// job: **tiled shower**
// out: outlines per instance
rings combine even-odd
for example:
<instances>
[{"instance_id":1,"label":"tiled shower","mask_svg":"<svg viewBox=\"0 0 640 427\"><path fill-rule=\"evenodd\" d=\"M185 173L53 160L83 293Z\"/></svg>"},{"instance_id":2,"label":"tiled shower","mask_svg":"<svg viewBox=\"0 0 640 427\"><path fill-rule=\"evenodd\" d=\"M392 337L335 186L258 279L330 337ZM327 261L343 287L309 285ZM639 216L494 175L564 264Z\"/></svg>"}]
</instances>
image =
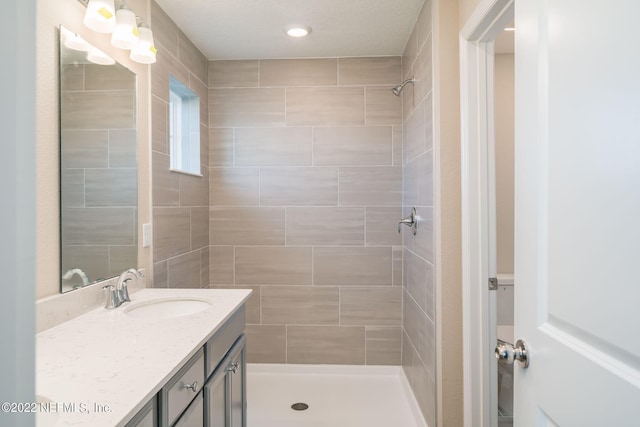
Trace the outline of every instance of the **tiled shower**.
<instances>
[{"instance_id":1,"label":"tiled shower","mask_svg":"<svg viewBox=\"0 0 640 427\"><path fill-rule=\"evenodd\" d=\"M261 363L402 365L429 425L435 423L435 330L434 301L432 100L431 95L431 5L429 0L417 20L403 56L389 57L208 61L153 1L151 19L160 54L151 70L154 287L241 287L255 290L247 308L248 361ZM168 81L171 74L201 96L202 178L168 171ZM397 223L414 205L421 218L415 238L407 229L398 235ZM393 95L389 89L413 74L418 83L406 87L401 98Z\"/></svg>"}]
</instances>

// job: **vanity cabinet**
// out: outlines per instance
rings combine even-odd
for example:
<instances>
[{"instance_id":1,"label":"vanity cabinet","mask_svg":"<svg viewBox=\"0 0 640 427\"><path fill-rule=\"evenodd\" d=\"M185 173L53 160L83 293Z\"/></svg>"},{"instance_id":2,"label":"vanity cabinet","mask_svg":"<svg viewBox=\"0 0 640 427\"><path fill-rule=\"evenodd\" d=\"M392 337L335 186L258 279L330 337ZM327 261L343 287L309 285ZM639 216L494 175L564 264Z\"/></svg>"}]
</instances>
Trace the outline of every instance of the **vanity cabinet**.
<instances>
[{"instance_id":1,"label":"vanity cabinet","mask_svg":"<svg viewBox=\"0 0 640 427\"><path fill-rule=\"evenodd\" d=\"M155 396L126 424L126 427L158 427L157 399Z\"/></svg>"},{"instance_id":2,"label":"vanity cabinet","mask_svg":"<svg viewBox=\"0 0 640 427\"><path fill-rule=\"evenodd\" d=\"M243 334L237 341L206 384L204 389L205 403L205 417L208 421L207 427L246 427L246 339Z\"/></svg>"},{"instance_id":3,"label":"vanity cabinet","mask_svg":"<svg viewBox=\"0 0 640 427\"><path fill-rule=\"evenodd\" d=\"M243 333L245 325L245 313L243 307L230 318L166 384L158 394L158 413L161 427L246 427L246 339Z\"/></svg>"}]
</instances>

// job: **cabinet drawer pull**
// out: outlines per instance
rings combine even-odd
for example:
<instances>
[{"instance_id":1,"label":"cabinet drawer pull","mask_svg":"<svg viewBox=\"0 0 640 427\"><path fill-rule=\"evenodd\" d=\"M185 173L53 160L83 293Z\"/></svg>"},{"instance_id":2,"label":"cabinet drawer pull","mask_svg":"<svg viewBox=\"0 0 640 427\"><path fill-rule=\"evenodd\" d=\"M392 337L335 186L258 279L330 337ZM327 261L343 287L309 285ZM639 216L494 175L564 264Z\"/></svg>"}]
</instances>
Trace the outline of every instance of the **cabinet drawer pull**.
<instances>
[{"instance_id":1,"label":"cabinet drawer pull","mask_svg":"<svg viewBox=\"0 0 640 427\"><path fill-rule=\"evenodd\" d=\"M230 371L234 373L234 374L238 372L237 371L239 367L239 362L234 362L227 367L227 371Z\"/></svg>"},{"instance_id":2,"label":"cabinet drawer pull","mask_svg":"<svg viewBox=\"0 0 640 427\"><path fill-rule=\"evenodd\" d=\"M197 392L198 388L198 383L199 382L195 381L191 384L186 384L185 383L184 388L189 389L191 389L194 393Z\"/></svg>"}]
</instances>

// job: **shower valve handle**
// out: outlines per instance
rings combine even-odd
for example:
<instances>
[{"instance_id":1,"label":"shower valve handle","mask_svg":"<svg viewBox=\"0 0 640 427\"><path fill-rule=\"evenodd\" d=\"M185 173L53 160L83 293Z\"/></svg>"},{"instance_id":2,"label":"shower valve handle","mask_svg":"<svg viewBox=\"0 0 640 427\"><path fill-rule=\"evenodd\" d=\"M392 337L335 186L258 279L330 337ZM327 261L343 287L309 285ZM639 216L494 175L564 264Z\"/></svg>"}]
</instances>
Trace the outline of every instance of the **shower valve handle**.
<instances>
[{"instance_id":1,"label":"shower valve handle","mask_svg":"<svg viewBox=\"0 0 640 427\"><path fill-rule=\"evenodd\" d=\"M410 215L402 219L398 222L398 233L401 233L401 225L403 224L410 227L414 235L416 234L417 230L417 222L418 220L417 211L415 207L413 207Z\"/></svg>"}]
</instances>

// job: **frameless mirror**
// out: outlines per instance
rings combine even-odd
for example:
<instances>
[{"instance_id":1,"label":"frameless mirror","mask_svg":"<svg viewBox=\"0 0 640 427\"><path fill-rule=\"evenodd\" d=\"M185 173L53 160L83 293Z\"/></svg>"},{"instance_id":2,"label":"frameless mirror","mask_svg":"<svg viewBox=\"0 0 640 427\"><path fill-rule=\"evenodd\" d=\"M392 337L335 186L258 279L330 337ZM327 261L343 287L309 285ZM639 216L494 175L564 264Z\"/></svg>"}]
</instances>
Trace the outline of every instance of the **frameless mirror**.
<instances>
[{"instance_id":1,"label":"frameless mirror","mask_svg":"<svg viewBox=\"0 0 640 427\"><path fill-rule=\"evenodd\" d=\"M60 134L61 280L61 293L116 276L127 268L137 265L137 159L136 98L136 75L61 25L60 30Z\"/></svg>"}]
</instances>

